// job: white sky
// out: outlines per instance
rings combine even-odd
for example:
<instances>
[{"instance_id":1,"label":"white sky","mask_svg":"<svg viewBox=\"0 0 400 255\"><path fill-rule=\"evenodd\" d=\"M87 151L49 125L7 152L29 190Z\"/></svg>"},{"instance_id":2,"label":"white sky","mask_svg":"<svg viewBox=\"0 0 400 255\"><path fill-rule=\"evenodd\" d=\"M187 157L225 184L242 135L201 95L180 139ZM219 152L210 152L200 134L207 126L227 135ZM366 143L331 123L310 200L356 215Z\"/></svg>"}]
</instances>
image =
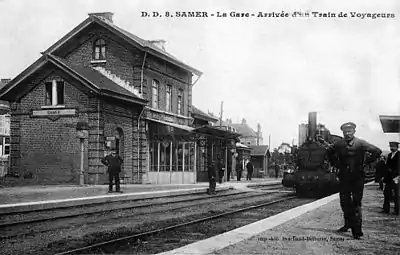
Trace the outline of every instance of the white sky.
<instances>
[{"instance_id":1,"label":"white sky","mask_svg":"<svg viewBox=\"0 0 400 255\"><path fill-rule=\"evenodd\" d=\"M357 124L357 135L386 150L389 140L400 138L396 135L383 134L378 117L379 114L400 114L400 0L365 0L355 1L299 0L219 1L203 0L199 1L157 0L114 1L90 0L38 0L34 1L10 0L0 0L0 78L12 78L40 57L40 52L45 50L86 18L88 13L109 11L114 13L114 23L145 39L165 39L167 50L189 65L205 73L194 87L193 104L205 111L209 110L217 114L220 110L220 102L224 100L224 118L229 117L236 121L244 117L255 130L257 122L261 124L264 137L264 143L268 144L268 135L271 134L271 146L276 147L282 142L297 142L299 124L307 121L309 111L318 111L318 122L323 122L334 133L340 133L339 127L343 122L352 121ZM376 12L395 13L396 19L361 19L271 18L141 18L141 11L173 12L177 11L268 12L318 11L345 12Z\"/></svg>"}]
</instances>

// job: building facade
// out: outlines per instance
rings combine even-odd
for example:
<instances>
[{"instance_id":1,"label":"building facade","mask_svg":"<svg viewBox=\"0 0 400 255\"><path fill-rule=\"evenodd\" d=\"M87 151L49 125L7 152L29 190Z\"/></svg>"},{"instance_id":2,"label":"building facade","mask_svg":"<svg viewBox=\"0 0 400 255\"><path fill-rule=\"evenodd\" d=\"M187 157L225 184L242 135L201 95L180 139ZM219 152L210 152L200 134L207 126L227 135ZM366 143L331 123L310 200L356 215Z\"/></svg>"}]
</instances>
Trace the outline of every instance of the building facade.
<instances>
[{"instance_id":1,"label":"building facade","mask_svg":"<svg viewBox=\"0 0 400 255\"><path fill-rule=\"evenodd\" d=\"M246 145L247 146L254 146L263 145L263 138L260 124L257 125L257 131L255 131L247 124L246 119L243 118L241 123L232 123L232 121L231 120L227 120L230 126L231 126L237 130L237 132L241 134L240 138L240 142Z\"/></svg>"},{"instance_id":2,"label":"building facade","mask_svg":"<svg viewBox=\"0 0 400 255\"><path fill-rule=\"evenodd\" d=\"M263 178L261 177L267 176L269 163L268 161L269 157L269 149L267 145L261 145L259 146L251 146L251 160L253 164L254 168L254 171L253 176Z\"/></svg>"},{"instance_id":3,"label":"building facade","mask_svg":"<svg viewBox=\"0 0 400 255\"><path fill-rule=\"evenodd\" d=\"M103 184L109 182L105 166L101 164L101 159L112 150L116 150L123 160L121 179L127 183L181 184L207 180L207 168L213 160L220 156L225 166L231 165L229 158L239 135L231 130L224 130L211 126L217 120L192 106L192 87L202 73L180 61L166 51L163 40L153 41L146 41L126 31L114 24L111 13L89 13L89 17L44 52L40 58L6 85L0 89L0 98L11 103L11 112L10 172L18 176L29 176L21 179L21 184L58 184L63 183L78 184L80 177L81 142L83 141L83 165L85 184Z\"/></svg>"},{"instance_id":4,"label":"building facade","mask_svg":"<svg viewBox=\"0 0 400 255\"><path fill-rule=\"evenodd\" d=\"M194 139L191 114L192 88L192 76L200 76L201 72L183 63L167 52L160 41L146 41L120 28L113 23L113 13L94 13L44 52L40 58L0 90L1 99L11 102L11 172L31 173L32 179L24 182L46 184L69 183L77 183L80 164L80 141L77 130L78 123L85 123L88 134L84 141L84 166L86 183L107 183L106 167L99 160L111 149L116 149L123 159L122 174L123 180L130 183L195 183L195 158L196 144Z\"/></svg>"}]
</instances>

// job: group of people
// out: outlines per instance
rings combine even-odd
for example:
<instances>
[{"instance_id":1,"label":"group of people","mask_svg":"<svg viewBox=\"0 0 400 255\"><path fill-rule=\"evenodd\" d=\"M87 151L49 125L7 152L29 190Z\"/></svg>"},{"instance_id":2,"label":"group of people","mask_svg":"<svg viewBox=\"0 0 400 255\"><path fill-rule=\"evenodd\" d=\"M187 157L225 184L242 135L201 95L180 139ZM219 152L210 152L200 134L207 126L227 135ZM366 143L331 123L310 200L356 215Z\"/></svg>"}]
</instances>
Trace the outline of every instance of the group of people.
<instances>
[{"instance_id":1,"label":"group of people","mask_svg":"<svg viewBox=\"0 0 400 255\"><path fill-rule=\"evenodd\" d=\"M382 155L375 167L376 172L375 179L376 182L379 182L379 188L383 191L384 197L383 208L382 213L390 213L390 202L393 201L394 203L394 214L399 215L399 191L398 182L400 167L400 158L398 150L399 150L399 142L389 142L390 152L387 157L387 159Z\"/></svg>"},{"instance_id":2,"label":"group of people","mask_svg":"<svg viewBox=\"0 0 400 255\"><path fill-rule=\"evenodd\" d=\"M359 239L363 236L362 227L362 212L361 208L365 179L364 168L371 163L376 161L382 155L382 151L377 147L360 138L355 137L356 124L350 122L342 124L341 128L344 139L336 141L334 144L328 144L320 137L320 141L326 143L330 158L339 170L338 174L340 186L340 203L344 216L344 226L337 231L341 232L347 232L350 228L354 238ZM398 148L398 143L391 141L390 146L392 151L389 155L390 160L386 161L386 168L389 174L384 177L385 182L390 184L385 186L386 192L384 207L384 211L388 211L389 190L396 189L395 178L399 173L399 162L396 158ZM370 153L369 157L365 159L366 152ZM395 208L398 215L398 203Z\"/></svg>"},{"instance_id":3,"label":"group of people","mask_svg":"<svg viewBox=\"0 0 400 255\"><path fill-rule=\"evenodd\" d=\"M338 174L340 186L340 203L344 216L344 226L337 231L342 232L347 232L350 228L354 238L359 239L363 236L362 227L362 212L361 208L365 178L364 170L365 166L381 158L376 166L378 179L380 183L380 187L384 194L383 213L390 213L390 202L394 200L394 213L399 215L399 175L400 169L399 142L390 142L389 145L391 151L385 161L382 157L382 151L377 147L360 138L355 137L356 124L349 122L341 126L344 139L339 140L332 144L328 143L319 137L320 141L326 144L330 158L339 170ZM112 153L101 160L102 163L108 167L109 179L109 192L112 192L113 180L115 180L116 187L116 191L120 193L119 174L121 171L121 165L123 161L113 150ZM216 162L212 162L208 168L209 189L208 194L215 194L215 190L218 172L219 183L222 183L222 179L224 175L224 168L219 155ZM243 169L242 162L238 161L236 165L237 181L241 180ZM251 180L254 167L250 160L246 165L247 171L247 180ZM365 159L365 152L370 152L370 157ZM228 182L230 178L230 171L228 171Z\"/></svg>"},{"instance_id":4,"label":"group of people","mask_svg":"<svg viewBox=\"0 0 400 255\"><path fill-rule=\"evenodd\" d=\"M225 173L223 165L221 161L221 157L217 155L217 160L215 161L211 161L209 165L208 166L208 173L209 187L207 193L213 195L211 194L215 194L215 191L217 179L217 172L218 174L218 180L221 185ZM235 167L237 176L237 181L241 181L243 170L242 162L238 160ZM247 171L247 175L246 179L251 181L254 168L254 167L251 161L247 161L249 162L246 165ZM229 167L228 166L227 177L227 181L229 181L231 177L231 172Z\"/></svg>"},{"instance_id":5,"label":"group of people","mask_svg":"<svg viewBox=\"0 0 400 255\"><path fill-rule=\"evenodd\" d=\"M246 180L251 180L253 175L254 167L251 161L249 160L246 165L247 173ZM237 181L241 181L243 170L243 168L242 161L238 161L235 168L237 176Z\"/></svg>"}]
</instances>

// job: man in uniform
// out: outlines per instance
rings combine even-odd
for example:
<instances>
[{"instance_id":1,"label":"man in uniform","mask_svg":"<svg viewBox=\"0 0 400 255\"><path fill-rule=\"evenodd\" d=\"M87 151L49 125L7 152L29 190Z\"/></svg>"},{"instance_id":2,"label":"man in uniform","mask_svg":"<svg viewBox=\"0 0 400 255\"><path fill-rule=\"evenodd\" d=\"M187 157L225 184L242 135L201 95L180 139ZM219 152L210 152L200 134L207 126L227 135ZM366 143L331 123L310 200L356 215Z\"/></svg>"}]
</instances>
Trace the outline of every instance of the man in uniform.
<instances>
[{"instance_id":1,"label":"man in uniform","mask_svg":"<svg viewBox=\"0 0 400 255\"><path fill-rule=\"evenodd\" d=\"M378 183L379 183L379 189L382 190L383 190L383 180L382 180L384 176L383 176L385 172L386 166L385 159L386 158L382 155L378 161L375 166L375 182Z\"/></svg>"},{"instance_id":2,"label":"man in uniform","mask_svg":"<svg viewBox=\"0 0 400 255\"><path fill-rule=\"evenodd\" d=\"M236 171L237 177L237 181L241 181L242 173L243 170L242 163L237 157L236 166Z\"/></svg>"},{"instance_id":3,"label":"man in uniform","mask_svg":"<svg viewBox=\"0 0 400 255\"><path fill-rule=\"evenodd\" d=\"M218 172L219 184L222 184L223 179L224 175L224 167L221 161L221 157L219 155L217 156L216 169L217 167L216 171Z\"/></svg>"},{"instance_id":4,"label":"man in uniform","mask_svg":"<svg viewBox=\"0 0 400 255\"><path fill-rule=\"evenodd\" d=\"M398 186L399 184L395 182L395 178L399 176L400 164L400 158L398 150L399 146L399 142L390 142L390 152L387 158L386 165L386 171L382 181L386 184L384 190L384 196L383 213L390 213L390 201L394 199L394 214L399 215L399 190ZM394 193L394 198L393 196Z\"/></svg>"},{"instance_id":5,"label":"man in uniform","mask_svg":"<svg viewBox=\"0 0 400 255\"><path fill-rule=\"evenodd\" d=\"M215 192L216 184L216 171L215 162L211 161L208 166L208 173L209 187L207 192L209 195L213 195L217 192Z\"/></svg>"},{"instance_id":6,"label":"man in uniform","mask_svg":"<svg viewBox=\"0 0 400 255\"><path fill-rule=\"evenodd\" d=\"M252 176L254 168L254 167L251 161L249 159L249 161L246 166L247 170L247 180L250 180L251 181Z\"/></svg>"},{"instance_id":7,"label":"man in uniform","mask_svg":"<svg viewBox=\"0 0 400 255\"><path fill-rule=\"evenodd\" d=\"M275 165L275 177L278 178L279 174L280 167L279 166L276 162Z\"/></svg>"},{"instance_id":8,"label":"man in uniform","mask_svg":"<svg viewBox=\"0 0 400 255\"><path fill-rule=\"evenodd\" d=\"M119 174L121 171L121 165L123 162L122 158L118 155L117 156L116 151L114 148L112 151L111 149L111 154L106 156L102 159L101 160L102 163L108 167L109 181L109 193L112 193L113 185L113 180L115 180L116 190L116 192L121 193L120 188L120 179Z\"/></svg>"},{"instance_id":9,"label":"man in uniform","mask_svg":"<svg viewBox=\"0 0 400 255\"><path fill-rule=\"evenodd\" d=\"M354 136L355 132L356 124L349 122L344 124L340 127L343 132L344 139L338 140L334 144L330 145L328 149L330 153L334 153L338 160L340 193L340 204L344 214L345 225L338 230L340 232L347 232L349 228L351 228L353 237L356 239L360 239L363 235L362 228L362 221L361 208L364 185L364 176L363 167L367 164L376 160L381 155L382 151L377 147L365 141ZM368 159L369 162L364 162L365 155L366 151L372 154Z\"/></svg>"}]
</instances>

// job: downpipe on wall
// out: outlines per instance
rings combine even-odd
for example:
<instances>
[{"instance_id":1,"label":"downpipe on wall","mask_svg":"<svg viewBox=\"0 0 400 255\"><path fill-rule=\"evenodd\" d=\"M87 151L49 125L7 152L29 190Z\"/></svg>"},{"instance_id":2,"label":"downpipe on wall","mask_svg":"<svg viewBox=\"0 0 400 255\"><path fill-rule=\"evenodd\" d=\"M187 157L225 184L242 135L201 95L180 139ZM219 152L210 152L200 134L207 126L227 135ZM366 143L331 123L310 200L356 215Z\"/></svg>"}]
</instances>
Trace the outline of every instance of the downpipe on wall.
<instances>
[{"instance_id":1,"label":"downpipe on wall","mask_svg":"<svg viewBox=\"0 0 400 255\"><path fill-rule=\"evenodd\" d=\"M146 107L143 107L141 113L140 113L137 121L137 125L138 139L137 137L138 144L137 148L138 150L137 154L138 156L138 165L137 174L138 182L139 184L140 176L140 120L144 112L145 108Z\"/></svg>"},{"instance_id":2,"label":"downpipe on wall","mask_svg":"<svg viewBox=\"0 0 400 255\"><path fill-rule=\"evenodd\" d=\"M140 94L143 95L143 88L144 72L144 67L147 55L147 52L145 52L145 53L142 65L141 74L141 81Z\"/></svg>"}]
</instances>

